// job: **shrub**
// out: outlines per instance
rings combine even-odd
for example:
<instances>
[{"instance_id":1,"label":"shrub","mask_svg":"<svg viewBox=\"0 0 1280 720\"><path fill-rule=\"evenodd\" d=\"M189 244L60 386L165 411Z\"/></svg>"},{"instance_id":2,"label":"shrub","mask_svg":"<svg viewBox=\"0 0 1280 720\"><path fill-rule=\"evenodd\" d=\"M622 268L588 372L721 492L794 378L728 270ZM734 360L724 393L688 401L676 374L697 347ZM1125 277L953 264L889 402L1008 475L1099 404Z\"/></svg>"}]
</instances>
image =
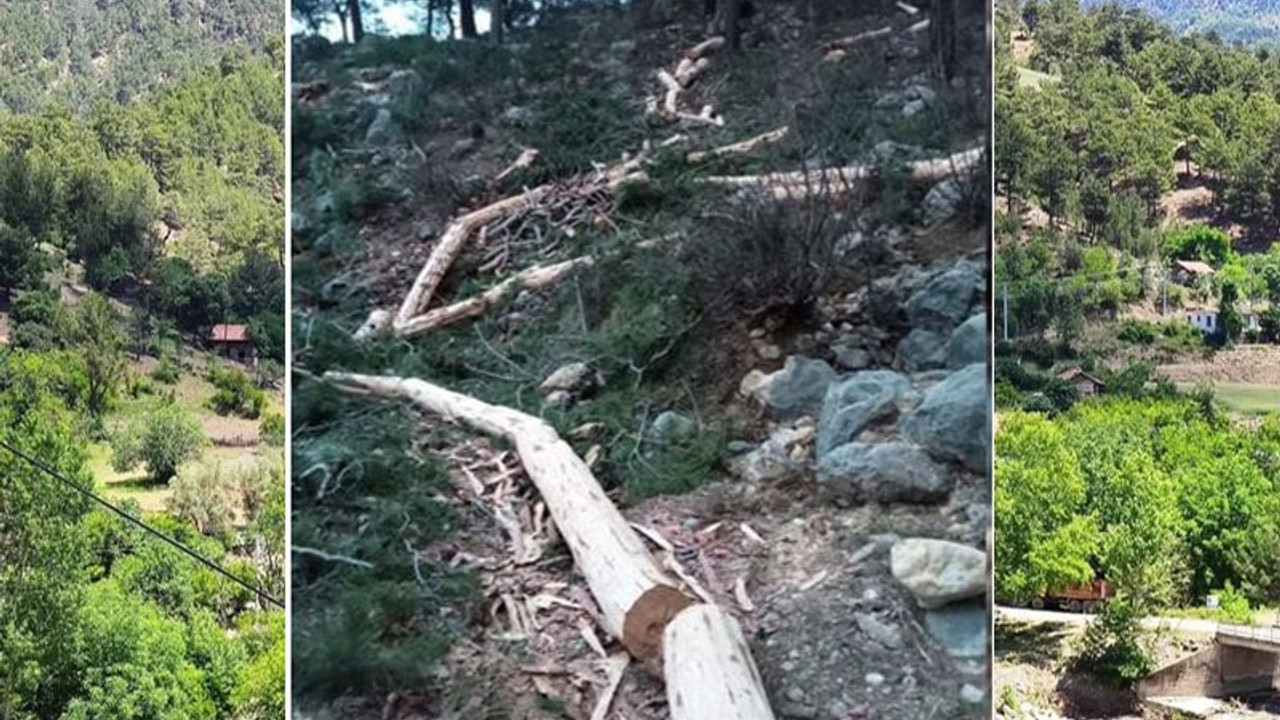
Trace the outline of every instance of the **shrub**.
<instances>
[{"instance_id":1,"label":"shrub","mask_svg":"<svg viewBox=\"0 0 1280 720\"><path fill-rule=\"evenodd\" d=\"M198 456L206 440L198 423L179 407L170 405L160 408L150 415L135 422L127 431L112 438L113 468L118 472L126 472L141 464L145 465L154 482L163 483L173 478L182 463Z\"/></svg>"},{"instance_id":2,"label":"shrub","mask_svg":"<svg viewBox=\"0 0 1280 720\"><path fill-rule=\"evenodd\" d=\"M260 437L263 442L274 447L280 447L284 446L286 429L285 417L279 413L268 413L262 420L260 424Z\"/></svg>"},{"instance_id":3,"label":"shrub","mask_svg":"<svg viewBox=\"0 0 1280 720\"><path fill-rule=\"evenodd\" d=\"M1144 321L1128 319L1122 322L1121 326L1117 333L1117 338L1123 341L1143 345L1153 345L1159 336L1158 328L1156 324Z\"/></svg>"},{"instance_id":4,"label":"shrub","mask_svg":"<svg viewBox=\"0 0 1280 720\"><path fill-rule=\"evenodd\" d=\"M223 367L216 364L210 368L208 379L217 389L208 402L210 407L220 415L235 414L252 419L258 418L266 404L266 394L256 387L252 379L244 372L234 368Z\"/></svg>"},{"instance_id":5,"label":"shrub","mask_svg":"<svg viewBox=\"0 0 1280 720\"><path fill-rule=\"evenodd\" d=\"M1199 260L1220 268L1227 263L1234 254L1229 236L1221 230L1204 226L1191 226L1173 231L1165 239L1165 252L1171 258L1183 260Z\"/></svg>"},{"instance_id":6,"label":"shrub","mask_svg":"<svg viewBox=\"0 0 1280 720\"><path fill-rule=\"evenodd\" d=\"M1150 673L1154 666L1154 658L1150 639L1141 624L1144 613L1140 605L1127 598L1117 597L1105 606L1081 637L1072 663L1076 668L1087 671L1106 681L1119 686L1131 685Z\"/></svg>"},{"instance_id":7,"label":"shrub","mask_svg":"<svg viewBox=\"0 0 1280 720\"><path fill-rule=\"evenodd\" d=\"M233 512L228 499L228 484L219 464L201 466L177 476L170 485L172 492L166 502L167 510L177 517L191 523L202 533L216 537L224 531L233 518Z\"/></svg>"},{"instance_id":8,"label":"shrub","mask_svg":"<svg viewBox=\"0 0 1280 720\"><path fill-rule=\"evenodd\" d=\"M169 357L165 355L151 373L152 379L163 384L172 385L177 383L181 375L181 368Z\"/></svg>"}]
</instances>

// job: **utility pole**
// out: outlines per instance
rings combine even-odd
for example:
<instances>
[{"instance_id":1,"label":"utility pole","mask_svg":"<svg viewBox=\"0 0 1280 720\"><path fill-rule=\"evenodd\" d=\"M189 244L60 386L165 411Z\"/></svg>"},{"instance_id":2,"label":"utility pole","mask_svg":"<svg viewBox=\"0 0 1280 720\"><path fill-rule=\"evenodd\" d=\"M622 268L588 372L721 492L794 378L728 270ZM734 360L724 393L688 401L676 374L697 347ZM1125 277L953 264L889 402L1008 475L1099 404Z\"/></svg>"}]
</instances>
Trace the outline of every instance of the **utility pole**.
<instances>
[{"instance_id":1,"label":"utility pole","mask_svg":"<svg viewBox=\"0 0 1280 720\"><path fill-rule=\"evenodd\" d=\"M1002 325L1003 325L1003 339L1006 343L1009 340L1008 325L1009 301L1008 303L1008 284L1004 283L1002 292L1003 298Z\"/></svg>"},{"instance_id":2,"label":"utility pole","mask_svg":"<svg viewBox=\"0 0 1280 720\"><path fill-rule=\"evenodd\" d=\"M1162 300L1161 313L1162 317L1167 315L1167 301L1168 279L1168 268L1162 268L1161 276L1162 294Z\"/></svg>"}]
</instances>

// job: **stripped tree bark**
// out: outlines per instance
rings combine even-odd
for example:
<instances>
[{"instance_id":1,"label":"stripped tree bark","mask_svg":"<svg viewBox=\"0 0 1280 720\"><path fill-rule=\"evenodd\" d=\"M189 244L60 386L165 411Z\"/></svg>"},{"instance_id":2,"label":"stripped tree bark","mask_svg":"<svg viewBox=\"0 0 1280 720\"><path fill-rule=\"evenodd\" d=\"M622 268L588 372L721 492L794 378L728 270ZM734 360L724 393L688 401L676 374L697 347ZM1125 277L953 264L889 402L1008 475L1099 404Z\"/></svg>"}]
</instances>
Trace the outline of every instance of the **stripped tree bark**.
<instances>
[{"instance_id":1,"label":"stripped tree bark","mask_svg":"<svg viewBox=\"0 0 1280 720\"><path fill-rule=\"evenodd\" d=\"M402 337L411 337L477 317L500 304L519 290L535 290L551 286L569 275L575 270L593 265L597 259L592 256L582 256L550 265L537 265L524 270L481 293L450 305L431 310L408 321L395 329L395 335ZM675 238L675 235L642 242L636 245L636 249L648 249Z\"/></svg>"},{"instance_id":2,"label":"stripped tree bark","mask_svg":"<svg viewBox=\"0 0 1280 720\"><path fill-rule=\"evenodd\" d=\"M876 176L879 169L873 164L840 168L746 176L713 176L700 179L703 183L728 187L745 188L756 187L770 191L778 200L795 199L815 194L824 195L841 194L864 184ZM973 148L942 158L907 163L907 172L915 182L935 182L952 175L970 172L980 164L985 154L985 148Z\"/></svg>"},{"instance_id":3,"label":"stripped tree bark","mask_svg":"<svg viewBox=\"0 0 1280 720\"><path fill-rule=\"evenodd\" d=\"M496 202L456 218L445 231L418 275L396 314L389 318L385 312L375 311L357 333L358 338L368 337L384 330L388 320L394 329L404 326L427 307L439 285L472 234L493 221L536 206L555 191L555 184L547 184ZM647 146L641 153L599 173L588 182L593 188L613 193L624 184L643 181L646 177L641 168L648 151Z\"/></svg>"},{"instance_id":4,"label":"stripped tree bark","mask_svg":"<svg viewBox=\"0 0 1280 720\"><path fill-rule=\"evenodd\" d=\"M604 628L634 657L651 668L662 666L674 719L681 720L773 720L766 694L737 624L719 608L699 604L679 589L676 581L661 570L638 535L610 501L586 464L546 421L508 408L489 404L416 379L328 373L324 376L342 390L388 399L408 400L424 409L513 442L528 476L537 488L600 609Z\"/></svg>"},{"instance_id":5,"label":"stripped tree bark","mask_svg":"<svg viewBox=\"0 0 1280 720\"><path fill-rule=\"evenodd\" d=\"M790 129L787 125L775 130L755 136L746 140L705 151L696 151L688 153L685 161L690 164L699 164L724 157L746 155L754 152L766 145L778 143L789 135Z\"/></svg>"}]
</instances>

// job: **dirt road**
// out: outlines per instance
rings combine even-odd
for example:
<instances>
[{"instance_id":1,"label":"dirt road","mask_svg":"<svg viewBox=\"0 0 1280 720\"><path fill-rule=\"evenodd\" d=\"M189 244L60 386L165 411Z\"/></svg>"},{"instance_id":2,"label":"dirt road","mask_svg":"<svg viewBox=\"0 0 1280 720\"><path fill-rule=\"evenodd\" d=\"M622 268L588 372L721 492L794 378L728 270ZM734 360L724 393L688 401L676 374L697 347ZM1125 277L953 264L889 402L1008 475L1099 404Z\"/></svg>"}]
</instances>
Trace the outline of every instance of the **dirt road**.
<instances>
[{"instance_id":1,"label":"dirt road","mask_svg":"<svg viewBox=\"0 0 1280 720\"><path fill-rule=\"evenodd\" d=\"M1062 612L1021 608L997 607L996 612L996 620L1032 623L1044 623L1083 626L1097 616L1091 614ZM1148 617L1143 620L1144 626L1153 629L1166 629L1188 634L1213 635L1217 630L1219 623L1213 620L1186 618Z\"/></svg>"}]
</instances>

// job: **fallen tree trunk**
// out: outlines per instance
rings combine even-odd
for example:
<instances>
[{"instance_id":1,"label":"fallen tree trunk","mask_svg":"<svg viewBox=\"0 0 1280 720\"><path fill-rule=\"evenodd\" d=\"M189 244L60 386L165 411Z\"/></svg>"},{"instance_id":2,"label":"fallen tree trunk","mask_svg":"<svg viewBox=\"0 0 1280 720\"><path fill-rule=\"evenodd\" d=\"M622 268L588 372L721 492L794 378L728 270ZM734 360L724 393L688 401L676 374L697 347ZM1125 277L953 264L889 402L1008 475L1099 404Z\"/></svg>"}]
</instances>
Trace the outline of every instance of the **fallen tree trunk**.
<instances>
[{"instance_id":1,"label":"fallen tree trunk","mask_svg":"<svg viewBox=\"0 0 1280 720\"><path fill-rule=\"evenodd\" d=\"M483 292L461 301L429 311L393 328L394 334L401 337L416 336L479 316L500 304L519 290L535 290L553 285L577 269L592 266L597 258L590 256L584 256L549 265L538 265L525 269ZM675 236L669 236L639 243L635 247L641 249L653 247Z\"/></svg>"},{"instance_id":2,"label":"fallen tree trunk","mask_svg":"<svg viewBox=\"0 0 1280 720\"><path fill-rule=\"evenodd\" d=\"M724 157L746 155L754 152L766 145L779 142L787 136L790 130L788 125L780 128L745 140L706 151L696 151L688 153L685 161L690 164L700 164L707 161Z\"/></svg>"},{"instance_id":3,"label":"fallen tree trunk","mask_svg":"<svg viewBox=\"0 0 1280 720\"><path fill-rule=\"evenodd\" d=\"M556 185L546 184L517 195L509 197L463 215L453 221L438 242L391 322L393 327L405 326L429 304L437 288L472 234L480 228L498 219L536 206L555 191ZM647 148L638 155L600 173L590 184L613 193L624 183L643 181L645 177L640 168L647 154ZM373 314L358 334L371 334L383 329L377 325L385 325L385 315L379 314L380 322L376 323Z\"/></svg>"},{"instance_id":4,"label":"fallen tree trunk","mask_svg":"<svg viewBox=\"0 0 1280 720\"><path fill-rule=\"evenodd\" d=\"M756 187L770 190L776 198L781 200L804 197L810 195L832 195L848 191L865 183L876 176L880 169L875 166L865 165L830 169L747 176L715 176L704 178L699 181L709 184L740 188ZM936 182L952 175L970 171L979 165L985 155L984 148L974 148L943 158L911 162L906 165L909 177L918 182Z\"/></svg>"},{"instance_id":5,"label":"fallen tree trunk","mask_svg":"<svg viewBox=\"0 0 1280 720\"><path fill-rule=\"evenodd\" d=\"M762 684L736 622L715 606L700 605L678 589L676 582L661 570L644 544L604 492L586 465L544 420L507 408L497 406L415 379L328 373L324 377L341 389L387 399L407 400L426 410L513 442L529 479L535 484L599 607L605 630L618 639L631 655L652 668L661 664L675 720L774 720Z\"/></svg>"},{"instance_id":6,"label":"fallen tree trunk","mask_svg":"<svg viewBox=\"0 0 1280 720\"><path fill-rule=\"evenodd\" d=\"M751 720L774 717L765 696L761 691L762 682L738 623L731 615L714 605L700 604L681 611L668 625L664 634L664 670L672 720Z\"/></svg>"}]
</instances>

